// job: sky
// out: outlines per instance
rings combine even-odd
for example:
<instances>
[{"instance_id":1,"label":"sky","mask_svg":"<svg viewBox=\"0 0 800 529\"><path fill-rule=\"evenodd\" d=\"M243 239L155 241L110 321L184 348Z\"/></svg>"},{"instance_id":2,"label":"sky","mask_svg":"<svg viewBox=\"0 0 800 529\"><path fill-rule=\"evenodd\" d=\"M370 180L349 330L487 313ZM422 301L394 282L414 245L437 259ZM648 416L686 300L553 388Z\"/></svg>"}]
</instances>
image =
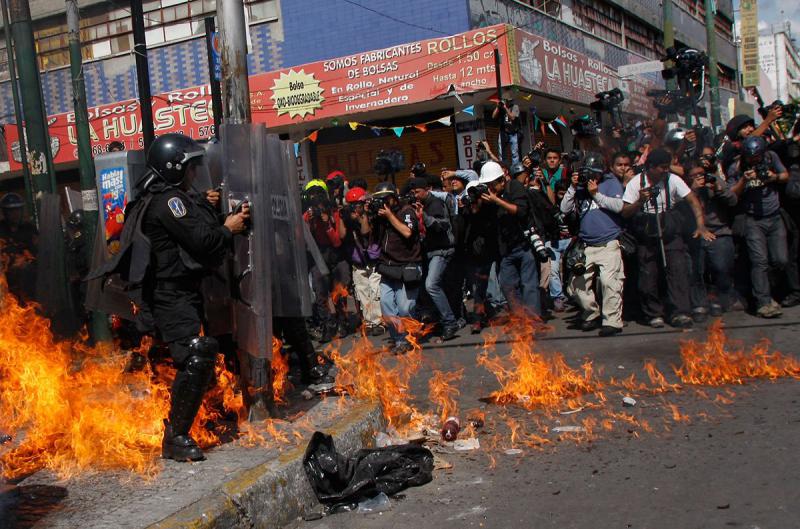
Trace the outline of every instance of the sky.
<instances>
[{"instance_id":1,"label":"sky","mask_svg":"<svg viewBox=\"0 0 800 529\"><path fill-rule=\"evenodd\" d=\"M778 23L788 19L791 22L792 32L795 37L800 37L800 1L796 0L758 0L758 13L759 23L763 22L767 24ZM738 21L739 0L733 0L734 8L737 12L736 17Z\"/></svg>"}]
</instances>

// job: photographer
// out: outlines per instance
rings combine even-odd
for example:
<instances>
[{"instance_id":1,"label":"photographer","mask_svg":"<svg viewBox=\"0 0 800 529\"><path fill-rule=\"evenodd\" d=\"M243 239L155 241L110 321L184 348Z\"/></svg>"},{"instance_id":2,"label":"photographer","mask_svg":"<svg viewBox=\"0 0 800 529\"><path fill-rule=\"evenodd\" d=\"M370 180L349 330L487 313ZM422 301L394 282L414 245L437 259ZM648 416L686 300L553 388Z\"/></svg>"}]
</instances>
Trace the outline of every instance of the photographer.
<instances>
[{"instance_id":1,"label":"photographer","mask_svg":"<svg viewBox=\"0 0 800 529\"><path fill-rule=\"evenodd\" d=\"M690 187L703 206L705 225L715 236L715 240L694 239L689 242L690 257L692 261L692 287L690 296L692 304L692 317L695 322L702 323L709 313L715 317L730 309L733 302L733 277L735 254L732 232L730 225L731 216L730 211L737 204L738 198L730 189L727 183L718 171L712 148L708 147L703 150L700 160L689 165L687 172ZM716 301L710 303L705 282L706 270L712 278L716 291Z\"/></svg>"},{"instance_id":2,"label":"photographer","mask_svg":"<svg viewBox=\"0 0 800 529\"><path fill-rule=\"evenodd\" d=\"M685 199L691 209L696 225L692 237L713 240L715 236L705 228L702 209L698 199L680 177L670 174L669 170L672 160L671 154L663 149L655 149L648 155L645 172L634 178L627 184L623 197L622 217L635 217L631 224L637 239L637 250L639 279L638 284L642 311L652 327L659 328L664 326L664 308L659 295L660 272L666 275L666 298L671 310L671 325L681 328L691 327L689 291L686 279L689 275L689 266L683 234L688 228L690 219L685 219L679 201Z\"/></svg>"},{"instance_id":3,"label":"photographer","mask_svg":"<svg viewBox=\"0 0 800 529\"><path fill-rule=\"evenodd\" d=\"M455 251L455 236L451 221L452 213L444 201L432 194L429 179L420 177L414 177L409 180L408 185L410 192L414 194L416 201L414 205L418 217L422 219L425 229L425 234L422 244L426 259L426 267L425 288L439 314L441 330L441 336L443 340L450 340L456 337L459 326L444 289L445 271ZM451 194L449 198L454 201Z\"/></svg>"},{"instance_id":4,"label":"photographer","mask_svg":"<svg viewBox=\"0 0 800 529\"><path fill-rule=\"evenodd\" d=\"M422 277L422 257L417 216L414 208L399 201L396 187L387 181L377 185L368 208L377 215L374 222L375 238L381 250L378 260L378 271L381 275L380 288L380 304L383 317L387 324L393 344L392 353L402 354L413 349L404 333L401 318L410 318L414 309L419 287Z\"/></svg>"},{"instance_id":5,"label":"photographer","mask_svg":"<svg viewBox=\"0 0 800 529\"><path fill-rule=\"evenodd\" d=\"M634 176L631 157L628 153L620 151L614 154L612 157L610 169L611 174L617 178L624 188L627 184Z\"/></svg>"},{"instance_id":6,"label":"photographer","mask_svg":"<svg viewBox=\"0 0 800 529\"><path fill-rule=\"evenodd\" d=\"M365 327L364 332L373 336L380 336L385 330L382 324L380 304L380 275L377 271L377 260L380 254L380 249L377 243L372 240L371 236L372 230L365 206L367 198L365 190L359 187L355 187L346 193L345 200L346 204L341 211L342 222L339 226L339 235L343 242L345 251L351 265L354 289L354 296L360 307Z\"/></svg>"},{"instance_id":7,"label":"photographer","mask_svg":"<svg viewBox=\"0 0 800 529\"><path fill-rule=\"evenodd\" d=\"M479 183L487 185L487 191L480 197L484 202L484 207L490 208L495 214L500 261L498 268L498 277L501 288L514 313L525 313L529 316L538 316L540 312L540 303L538 273L538 263L524 233L528 219L528 199L524 186L514 178L506 183L505 172L497 162L487 162L482 168Z\"/></svg>"},{"instance_id":8,"label":"photographer","mask_svg":"<svg viewBox=\"0 0 800 529\"><path fill-rule=\"evenodd\" d=\"M607 174L602 156L598 153L591 152L586 155L578 172L573 174L572 181L560 206L563 214L576 213L580 221L578 238L585 246L585 263L583 273L573 273L570 283L570 289L575 295L584 312L584 320L581 326L582 330L589 331L600 328L599 336L612 336L622 332L622 297L625 278L621 251L618 239L622 231L620 213L623 207L623 188L619 180L612 174ZM602 313L595 295L595 281L599 278L602 291Z\"/></svg>"},{"instance_id":9,"label":"photographer","mask_svg":"<svg viewBox=\"0 0 800 529\"><path fill-rule=\"evenodd\" d=\"M510 163L520 163L519 144L521 133L521 128L520 111L519 106L510 99L503 99L497 102L497 104L492 114L492 119L500 119L500 134L498 140L498 156L502 159L506 159L503 154L504 152L504 145L508 145L508 152L510 152Z\"/></svg>"},{"instance_id":10,"label":"photographer","mask_svg":"<svg viewBox=\"0 0 800 529\"><path fill-rule=\"evenodd\" d=\"M341 221L339 214L329 198L327 185L319 179L313 179L305 186L303 195L304 211L303 217L331 274L323 274L316 264L312 264L310 271L315 300L316 315L320 322L321 332L320 342L324 343L329 341L336 335L342 337L348 335L346 306L347 296L338 296L333 302L335 306L331 310L331 293L347 287L350 283L350 268L341 251L342 243L339 233Z\"/></svg>"},{"instance_id":11,"label":"photographer","mask_svg":"<svg viewBox=\"0 0 800 529\"><path fill-rule=\"evenodd\" d=\"M739 199L740 207L743 212L743 231L751 264L751 283L753 294L757 304L756 314L763 318L775 318L783 315L779 305L772 299L768 274L770 261L776 268L783 269L788 261L787 237L785 226L780 214L779 185L788 182L788 173L776 154L768 150L766 140L758 136L748 136L741 143L741 159L729 167L728 179L732 184L731 190Z\"/></svg>"}]
</instances>

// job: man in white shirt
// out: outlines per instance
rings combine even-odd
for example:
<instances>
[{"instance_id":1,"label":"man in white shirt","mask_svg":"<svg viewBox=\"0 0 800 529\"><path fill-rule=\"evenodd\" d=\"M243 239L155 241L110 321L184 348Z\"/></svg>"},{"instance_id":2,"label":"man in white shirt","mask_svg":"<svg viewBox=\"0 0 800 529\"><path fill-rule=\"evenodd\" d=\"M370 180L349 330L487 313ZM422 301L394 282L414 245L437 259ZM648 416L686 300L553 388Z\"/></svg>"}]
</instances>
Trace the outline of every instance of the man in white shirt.
<instances>
[{"instance_id":1,"label":"man in white shirt","mask_svg":"<svg viewBox=\"0 0 800 529\"><path fill-rule=\"evenodd\" d=\"M666 297L671 315L670 324L676 327L685 328L691 327L689 287L689 266L687 250L680 225L688 223L688 219L681 219L678 211L672 211L683 199L689 205L694 216L696 228L691 236L711 241L716 237L705 228L703 212L699 201L680 177L669 172L672 157L665 149L657 149L648 156L644 173L636 176L627 183L623 197L622 217L634 217L632 227L637 239L637 256L639 264L639 279L638 284L642 311L651 326L656 328L663 327L665 311L659 293L660 274L666 274ZM659 235L658 223L662 227Z\"/></svg>"}]
</instances>

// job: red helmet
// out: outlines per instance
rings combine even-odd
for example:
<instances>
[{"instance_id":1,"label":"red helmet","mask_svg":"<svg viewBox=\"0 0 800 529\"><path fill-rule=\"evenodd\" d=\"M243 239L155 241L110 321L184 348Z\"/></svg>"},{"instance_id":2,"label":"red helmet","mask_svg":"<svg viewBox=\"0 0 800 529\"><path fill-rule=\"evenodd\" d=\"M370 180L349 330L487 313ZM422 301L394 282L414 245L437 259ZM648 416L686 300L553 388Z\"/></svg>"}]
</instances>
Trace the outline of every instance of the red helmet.
<instances>
[{"instance_id":1,"label":"red helmet","mask_svg":"<svg viewBox=\"0 0 800 529\"><path fill-rule=\"evenodd\" d=\"M366 192L363 188L355 187L349 190L345 196L345 201L350 204L366 200Z\"/></svg>"},{"instance_id":2,"label":"red helmet","mask_svg":"<svg viewBox=\"0 0 800 529\"><path fill-rule=\"evenodd\" d=\"M329 181L334 179L338 177L342 180L346 180L345 174L341 171L340 170L336 170L331 172L327 175L326 180Z\"/></svg>"}]
</instances>

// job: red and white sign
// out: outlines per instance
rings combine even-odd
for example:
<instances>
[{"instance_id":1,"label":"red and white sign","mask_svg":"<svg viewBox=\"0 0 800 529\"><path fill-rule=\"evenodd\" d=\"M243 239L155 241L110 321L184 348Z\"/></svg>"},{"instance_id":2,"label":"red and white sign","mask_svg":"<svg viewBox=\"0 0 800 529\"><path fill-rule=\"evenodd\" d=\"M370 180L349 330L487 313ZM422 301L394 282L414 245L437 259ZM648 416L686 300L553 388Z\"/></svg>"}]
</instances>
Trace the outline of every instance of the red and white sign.
<instances>
[{"instance_id":1,"label":"red and white sign","mask_svg":"<svg viewBox=\"0 0 800 529\"><path fill-rule=\"evenodd\" d=\"M508 41L506 35L511 26L497 25L452 36L415 42L250 76L252 121L266 124L267 128L334 118L430 100L454 90L460 94L495 88L494 41L507 57ZM155 133L180 132L202 140L214 134L210 89L207 85L167 93L153 98ZM127 149L138 149L143 145L139 104L135 99L89 109L89 120L93 154L105 152L112 141L122 141ZM74 112L51 116L49 125L51 137L59 139L52 155L56 164L77 160L77 147ZM11 170L21 169L16 127L6 128ZM504 61L501 76L504 86L512 83L509 61Z\"/></svg>"},{"instance_id":2,"label":"red and white sign","mask_svg":"<svg viewBox=\"0 0 800 529\"><path fill-rule=\"evenodd\" d=\"M657 86L646 78L638 76L623 80L617 74L617 69L565 46L542 37L517 29L515 38L521 85L539 92L569 101L586 104L593 102L597 93L619 87L624 93L626 98L622 108L625 112L647 116L653 114L652 100L646 96L646 91Z\"/></svg>"}]
</instances>

